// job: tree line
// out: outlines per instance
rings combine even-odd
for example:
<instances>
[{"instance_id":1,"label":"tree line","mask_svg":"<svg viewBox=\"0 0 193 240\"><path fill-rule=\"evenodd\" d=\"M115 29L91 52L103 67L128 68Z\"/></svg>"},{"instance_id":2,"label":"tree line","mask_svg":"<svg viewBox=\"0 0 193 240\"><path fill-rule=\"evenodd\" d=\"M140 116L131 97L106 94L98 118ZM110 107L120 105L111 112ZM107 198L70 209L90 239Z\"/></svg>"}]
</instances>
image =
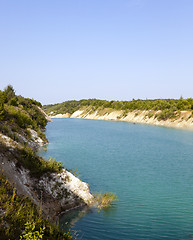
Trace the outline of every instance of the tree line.
<instances>
[{"instance_id":1,"label":"tree line","mask_svg":"<svg viewBox=\"0 0 193 240\"><path fill-rule=\"evenodd\" d=\"M140 110L151 110L156 111L160 110L163 111L167 111L169 110L173 112L178 111L185 111L183 110L189 111L193 110L193 99L191 98L183 99L182 97L179 99L165 99L143 100L140 99L136 100L134 99L130 101L111 101L95 99L84 99L76 101L77 100L64 101L66 102L56 104L52 104L43 106L43 109L48 113L53 112L53 114L64 113L69 113L71 114L77 110L82 108L85 107L92 106L94 111L95 110L99 108L103 109L106 108L110 108L116 110L123 110L127 111Z\"/></svg>"}]
</instances>

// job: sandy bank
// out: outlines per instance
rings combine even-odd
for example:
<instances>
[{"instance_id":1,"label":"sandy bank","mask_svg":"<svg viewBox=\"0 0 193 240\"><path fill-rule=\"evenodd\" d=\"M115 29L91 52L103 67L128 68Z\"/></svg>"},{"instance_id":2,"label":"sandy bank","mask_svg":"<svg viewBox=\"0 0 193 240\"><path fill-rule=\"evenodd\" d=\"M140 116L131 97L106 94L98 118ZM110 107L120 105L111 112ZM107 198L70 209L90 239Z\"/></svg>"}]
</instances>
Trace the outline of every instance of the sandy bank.
<instances>
[{"instance_id":1,"label":"sandy bank","mask_svg":"<svg viewBox=\"0 0 193 240\"><path fill-rule=\"evenodd\" d=\"M50 115L50 118L69 118L70 116L70 114L68 113L64 114L62 114L52 115L54 116Z\"/></svg>"},{"instance_id":2,"label":"sandy bank","mask_svg":"<svg viewBox=\"0 0 193 240\"><path fill-rule=\"evenodd\" d=\"M152 125L177 128L182 128L186 129L193 130L193 121L192 112L190 111L181 111L178 117L170 119L164 120L159 121L155 116L157 114L161 112L159 111L143 111L137 110L129 112L126 112L122 110L118 111L117 111L110 109L105 109L101 110L92 111L84 110L79 110L73 113L71 116L68 114L70 118L80 118L87 119L104 120L125 121L133 123L149 124ZM58 115L53 116L56 118ZM66 114L62 114L66 116L68 115Z\"/></svg>"}]
</instances>

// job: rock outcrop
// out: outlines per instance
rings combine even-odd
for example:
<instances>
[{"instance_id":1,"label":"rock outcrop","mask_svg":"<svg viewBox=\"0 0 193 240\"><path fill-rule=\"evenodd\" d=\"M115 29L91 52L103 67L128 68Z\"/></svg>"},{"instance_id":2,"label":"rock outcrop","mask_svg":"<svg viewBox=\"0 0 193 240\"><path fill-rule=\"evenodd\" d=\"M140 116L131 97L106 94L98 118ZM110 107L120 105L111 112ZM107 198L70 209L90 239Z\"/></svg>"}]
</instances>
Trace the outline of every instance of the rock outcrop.
<instances>
[{"instance_id":1,"label":"rock outcrop","mask_svg":"<svg viewBox=\"0 0 193 240\"><path fill-rule=\"evenodd\" d=\"M38 207L42 209L43 214L53 220L63 211L68 210L79 207L85 205L89 205L93 201L93 197L89 190L89 186L76 177L65 169L60 173L46 173L38 178L30 176L30 171L26 169L19 163L18 158L16 151L18 148L22 150L22 145L13 140L7 136L0 133L0 145L1 149L0 154L0 168L3 173L16 190L18 194L27 195ZM32 139L35 137L33 135ZM40 143L44 142L42 140Z\"/></svg>"}]
</instances>

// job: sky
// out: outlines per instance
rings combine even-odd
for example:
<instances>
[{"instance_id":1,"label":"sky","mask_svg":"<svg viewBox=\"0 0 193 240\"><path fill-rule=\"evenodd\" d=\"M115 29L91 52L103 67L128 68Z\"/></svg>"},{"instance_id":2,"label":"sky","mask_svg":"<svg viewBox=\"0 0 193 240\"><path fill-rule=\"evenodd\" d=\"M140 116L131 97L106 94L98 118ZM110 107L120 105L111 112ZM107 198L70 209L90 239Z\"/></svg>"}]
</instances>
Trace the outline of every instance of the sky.
<instances>
[{"instance_id":1,"label":"sky","mask_svg":"<svg viewBox=\"0 0 193 240\"><path fill-rule=\"evenodd\" d=\"M54 0L35 0L31 1L21 0L0 0L0 90L4 89L9 83L16 89L16 94L35 99L44 104L52 104L74 99L81 99L94 98L112 100L121 100L142 99L193 97L193 0Z\"/></svg>"}]
</instances>

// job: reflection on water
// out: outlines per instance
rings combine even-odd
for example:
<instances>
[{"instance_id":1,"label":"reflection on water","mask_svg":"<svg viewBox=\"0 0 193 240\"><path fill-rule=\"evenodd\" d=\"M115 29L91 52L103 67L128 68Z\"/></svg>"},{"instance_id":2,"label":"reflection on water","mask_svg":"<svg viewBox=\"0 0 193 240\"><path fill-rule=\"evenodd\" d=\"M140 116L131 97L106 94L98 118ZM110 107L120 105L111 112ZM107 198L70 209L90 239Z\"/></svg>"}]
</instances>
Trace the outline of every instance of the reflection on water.
<instances>
[{"instance_id":1,"label":"reflection on water","mask_svg":"<svg viewBox=\"0 0 193 240\"><path fill-rule=\"evenodd\" d=\"M71 210L66 212L60 216L59 224L61 228L68 232L71 227L88 213L91 213L96 210L95 209L85 206L80 208ZM72 235L77 236L77 235L80 236L82 232L72 231Z\"/></svg>"},{"instance_id":2,"label":"reflection on water","mask_svg":"<svg viewBox=\"0 0 193 240\"><path fill-rule=\"evenodd\" d=\"M88 183L92 192L115 192L119 200L111 208L99 212L95 209L81 209L69 212L61 217L60 221L61 227L67 230L70 228L70 232L78 234L78 239L89 240L160 240L164 239L171 240L188 240L192 239L193 233L193 132L180 130L119 122L96 121L80 119L56 119L47 125L47 136L50 142L47 151L43 155L49 158L50 156L60 161L68 168L78 169L80 179Z\"/></svg>"},{"instance_id":3,"label":"reflection on water","mask_svg":"<svg viewBox=\"0 0 193 240\"><path fill-rule=\"evenodd\" d=\"M73 230L73 228L78 221L85 217L87 218L87 216L95 214L98 215L103 215L107 217L107 219L110 215L113 216L116 212L117 208L116 204L113 204L113 203L108 207L103 209L91 208L85 206L81 208L74 209L66 212L61 215L59 221L60 228L66 231L66 232L70 232L72 236L76 239L83 239L84 234L85 233L80 230Z\"/></svg>"}]
</instances>

